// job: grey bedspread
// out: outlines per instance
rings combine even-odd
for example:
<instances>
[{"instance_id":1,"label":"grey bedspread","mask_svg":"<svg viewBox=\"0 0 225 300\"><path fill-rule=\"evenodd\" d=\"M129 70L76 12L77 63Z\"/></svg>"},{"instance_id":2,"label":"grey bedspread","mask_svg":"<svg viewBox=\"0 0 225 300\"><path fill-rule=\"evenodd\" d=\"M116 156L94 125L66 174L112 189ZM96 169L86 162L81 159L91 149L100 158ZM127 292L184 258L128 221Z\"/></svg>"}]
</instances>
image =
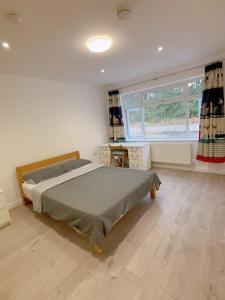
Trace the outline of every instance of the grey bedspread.
<instances>
[{"instance_id":1,"label":"grey bedspread","mask_svg":"<svg viewBox=\"0 0 225 300\"><path fill-rule=\"evenodd\" d=\"M128 169L106 167L102 167L93 171L67 181L45 191L41 196L42 210L56 220L61 220L80 231L80 232L89 236L92 242L98 244L101 248L105 248L105 238L112 226L119 218L138 204L147 194L154 184L157 190L161 182L156 174L152 172Z\"/></svg>"}]
</instances>

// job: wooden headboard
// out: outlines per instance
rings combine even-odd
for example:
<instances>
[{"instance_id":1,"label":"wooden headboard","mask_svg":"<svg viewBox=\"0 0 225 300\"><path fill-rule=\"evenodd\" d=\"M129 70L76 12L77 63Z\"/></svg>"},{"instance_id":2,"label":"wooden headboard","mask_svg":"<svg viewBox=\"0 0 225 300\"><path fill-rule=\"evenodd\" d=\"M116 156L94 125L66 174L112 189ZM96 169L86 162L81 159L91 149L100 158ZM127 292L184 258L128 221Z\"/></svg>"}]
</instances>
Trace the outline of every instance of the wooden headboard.
<instances>
[{"instance_id":1,"label":"wooden headboard","mask_svg":"<svg viewBox=\"0 0 225 300\"><path fill-rule=\"evenodd\" d=\"M73 158L78 159L80 158L80 154L79 151L74 151L76 152L73 152L58 156L40 161L25 165L17 167L16 169L17 179L21 196L23 200L25 205L29 204L31 201L23 192L22 185L23 181L23 177L24 173L28 173L27 172L36 170L41 168L46 167L52 164L63 161L69 159Z\"/></svg>"}]
</instances>

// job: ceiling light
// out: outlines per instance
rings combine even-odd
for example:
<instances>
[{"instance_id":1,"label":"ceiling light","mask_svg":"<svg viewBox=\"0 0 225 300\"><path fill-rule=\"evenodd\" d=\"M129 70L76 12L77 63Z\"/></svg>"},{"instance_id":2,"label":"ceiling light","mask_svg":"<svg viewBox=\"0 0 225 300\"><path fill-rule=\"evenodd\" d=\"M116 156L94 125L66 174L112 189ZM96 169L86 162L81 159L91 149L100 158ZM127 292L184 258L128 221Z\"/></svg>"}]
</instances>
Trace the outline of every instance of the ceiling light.
<instances>
[{"instance_id":1,"label":"ceiling light","mask_svg":"<svg viewBox=\"0 0 225 300\"><path fill-rule=\"evenodd\" d=\"M101 69L101 73L105 73L105 70L103 69Z\"/></svg>"},{"instance_id":2,"label":"ceiling light","mask_svg":"<svg viewBox=\"0 0 225 300\"><path fill-rule=\"evenodd\" d=\"M10 22L14 24L18 24L22 22L22 19L17 13L13 12L8 12L6 15L6 17Z\"/></svg>"},{"instance_id":3,"label":"ceiling light","mask_svg":"<svg viewBox=\"0 0 225 300\"><path fill-rule=\"evenodd\" d=\"M110 49L112 45L112 39L108 37L104 36L100 36L98 37L94 37L88 40L87 42L87 46L88 48L91 52L100 53L104 52Z\"/></svg>"},{"instance_id":4,"label":"ceiling light","mask_svg":"<svg viewBox=\"0 0 225 300\"><path fill-rule=\"evenodd\" d=\"M6 42L2 42L2 47L5 49L10 49L10 45Z\"/></svg>"},{"instance_id":5,"label":"ceiling light","mask_svg":"<svg viewBox=\"0 0 225 300\"><path fill-rule=\"evenodd\" d=\"M158 52L159 52L163 51L163 47L161 46L158 47Z\"/></svg>"}]
</instances>

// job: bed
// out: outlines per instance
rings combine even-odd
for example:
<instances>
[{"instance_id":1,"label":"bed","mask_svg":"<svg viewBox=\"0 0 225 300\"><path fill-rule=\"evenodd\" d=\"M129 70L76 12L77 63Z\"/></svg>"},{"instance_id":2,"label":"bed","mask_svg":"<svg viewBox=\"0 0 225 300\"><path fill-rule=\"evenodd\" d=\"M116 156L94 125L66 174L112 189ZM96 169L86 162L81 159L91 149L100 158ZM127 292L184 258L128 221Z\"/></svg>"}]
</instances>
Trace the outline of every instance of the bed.
<instances>
[{"instance_id":1,"label":"bed","mask_svg":"<svg viewBox=\"0 0 225 300\"><path fill-rule=\"evenodd\" d=\"M25 205L32 203L34 211L41 213L46 213L54 219L66 222L70 226L79 232L88 236L92 243L96 255L100 255L103 251L106 245L106 236L114 224L129 211L140 203L145 196L150 192L150 197L154 199L161 183L156 173L148 171L135 170L122 168L108 167L80 159L80 153L78 151L66 154L45 160L22 166L16 168L18 182L21 195Z\"/></svg>"}]
</instances>

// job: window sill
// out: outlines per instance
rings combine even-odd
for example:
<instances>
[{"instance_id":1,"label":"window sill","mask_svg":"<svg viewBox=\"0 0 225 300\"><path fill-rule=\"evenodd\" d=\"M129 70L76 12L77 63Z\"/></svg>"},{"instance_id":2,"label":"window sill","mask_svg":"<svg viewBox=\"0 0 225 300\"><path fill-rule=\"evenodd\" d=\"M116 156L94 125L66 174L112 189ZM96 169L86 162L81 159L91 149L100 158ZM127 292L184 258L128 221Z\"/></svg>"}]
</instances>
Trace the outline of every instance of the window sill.
<instances>
[{"instance_id":1,"label":"window sill","mask_svg":"<svg viewBox=\"0 0 225 300\"><path fill-rule=\"evenodd\" d=\"M159 139L161 138L153 139L146 139L130 138L126 138L126 142L198 142L198 139L194 138L165 138Z\"/></svg>"}]
</instances>

